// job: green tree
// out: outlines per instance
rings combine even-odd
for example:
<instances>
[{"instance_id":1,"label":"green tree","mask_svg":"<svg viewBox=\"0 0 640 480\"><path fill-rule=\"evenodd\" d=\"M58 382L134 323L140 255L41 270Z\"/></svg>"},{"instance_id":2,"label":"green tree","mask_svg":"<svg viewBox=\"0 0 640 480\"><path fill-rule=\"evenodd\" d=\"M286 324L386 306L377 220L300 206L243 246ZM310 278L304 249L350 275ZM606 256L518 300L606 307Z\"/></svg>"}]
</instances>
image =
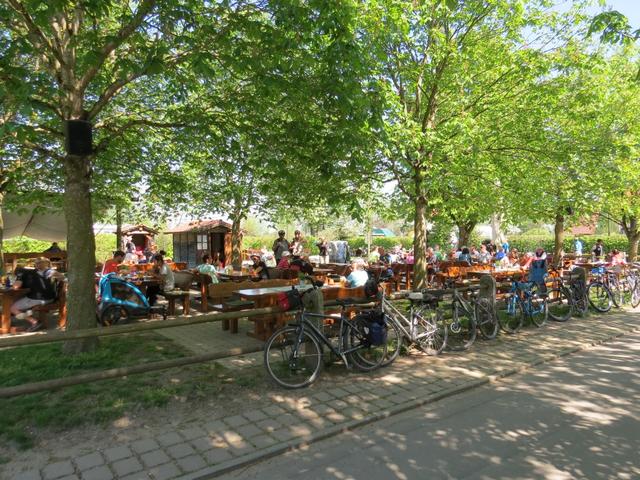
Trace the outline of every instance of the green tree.
<instances>
[{"instance_id":1,"label":"green tree","mask_svg":"<svg viewBox=\"0 0 640 480\"><path fill-rule=\"evenodd\" d=\"M461 154L463 144L473 145L479 126L496 106L508 102L511 106L521 89L519 84L533 73L529 64L537 53L529 49L518 50L520 31L529 19L520 1L432 1L420 2L381 0L367 3L363 17L365 43L377 62L374 73L383 94L384 127L380 160L414 209L414 240L416 288L423 288L426 280L425 227L433 199L438 200L438 193L433 188L438 172L448 170L451 162L464 162L467 158Z\"/></svg>"}]
</instances>

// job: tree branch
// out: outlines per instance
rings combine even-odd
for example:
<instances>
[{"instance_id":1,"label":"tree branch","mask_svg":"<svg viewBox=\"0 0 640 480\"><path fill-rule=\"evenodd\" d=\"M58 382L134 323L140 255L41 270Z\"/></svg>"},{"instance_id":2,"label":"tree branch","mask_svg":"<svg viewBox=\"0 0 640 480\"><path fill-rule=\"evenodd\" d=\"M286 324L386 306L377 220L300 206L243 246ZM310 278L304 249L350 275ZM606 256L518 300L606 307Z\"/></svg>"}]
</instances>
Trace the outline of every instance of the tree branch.
<instances>
[{"instance_id":1,"label":"tree branch","mask_svg":"<svg viewBox=\"0 0 640 480\"><path fill-rule=\"evenodd\" d=\"M80 92L84 91L95 76L111 53L123 43L128 37L132 35L141 24L156 4L156 0L143 0L131 21L120 29L113 39L104 45L101 49L98 57L94 65L89 68L82 77L79 83L78 88Z\"/></svg>"},{"instance_id":2,"label":"tree branch","mask_svg":"<svg viewBox=\"0 0 640 480\"><path fill-rule=\"evenodd\" d=\"M45 48L49 50L60 64L64 65L65 63L61 52L55 48L51 42L46 37L40 28L36 24L29 13L21 2L17 0L7 0L8 3L19 16L22 17L22 23L33 36L39 40L35 46L37 48Z\"/></svg>"}]
</instances>

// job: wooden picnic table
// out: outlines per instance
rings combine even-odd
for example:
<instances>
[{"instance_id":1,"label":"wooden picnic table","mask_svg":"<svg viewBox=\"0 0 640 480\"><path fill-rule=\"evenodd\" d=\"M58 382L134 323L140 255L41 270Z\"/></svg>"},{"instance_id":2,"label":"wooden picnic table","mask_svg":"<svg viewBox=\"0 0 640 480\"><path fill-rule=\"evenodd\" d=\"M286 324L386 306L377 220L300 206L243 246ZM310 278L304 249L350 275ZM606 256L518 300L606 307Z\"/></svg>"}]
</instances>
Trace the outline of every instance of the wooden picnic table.
<instances>
[{"instance_id":1,"label":"wooden picnic table","mask_svg":"<svg viewBox=\"0 0 640 480\"><path fill-rule=\"evenodd\" d=\"M246 273L235 271L228 273L218 272L217 275L220 280L225 281L241 282L244 281L249 280L253 277L251 273Z\"/></svg>"},{"instance_id":2,"label":"wooden picnic table","mask_svg":"<svg viewBox=\"0 0 640 480\"><path fill-rule=\"evenodd\" d=\"M484 275L490 275L497 280L503 280L513 276L517 274L522 274L523 270L519 269L511 268L509 269L471 269L466 271L466 275L475 278L479 278Z\"/></svg>"},{"instance_id":3,"label":"wooden picnic table","mask_svg":"<svg viewBox=\"0 0 640 480\"><path fill-rule=\"evenodd\" d=\"M10 309L12 304L19 298L28 293L29 289L25 288L19 288L19 289L0 287L0 295L2 298L2 315L0 331L1 334L6 334L11 332L11 313Z\"/></svg>"},{"instance_id":4,"label":"wooden picnic table","mask_svg":"<svg viewBox=\"0 0 640 480\"><path fill-rule=\"evenodd\" d=\"M236 292L243 300L250 300L254 302L254 308L258 308L276 306L278 294L292 289L291 285L283 287L278 287L247 289L239 290ZM262 340L266 340L270 337L274 330L285 324L287 316L284 312L281 313L249 318L255 323L255 330L247 333L249 335ZM363 287L353 288L347 288L336 285L330 286L323 286L322 289L324 300L332 300L340 298L361 298L365 296ZM297 289L304 290L311 288L308 284L301 286L296 286Z\"/></svg>"}]
</instances>

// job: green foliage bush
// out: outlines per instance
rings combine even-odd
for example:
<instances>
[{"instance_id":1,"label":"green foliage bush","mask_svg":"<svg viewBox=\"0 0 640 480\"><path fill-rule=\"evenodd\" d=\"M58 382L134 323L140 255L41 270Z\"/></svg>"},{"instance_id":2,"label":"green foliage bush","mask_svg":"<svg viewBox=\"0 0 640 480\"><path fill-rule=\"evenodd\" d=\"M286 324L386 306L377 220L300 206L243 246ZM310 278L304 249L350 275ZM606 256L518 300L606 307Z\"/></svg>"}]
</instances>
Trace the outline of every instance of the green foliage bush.
<instances>
[{"instance_id":1,"label":"green foliage bush","mask_svg":"<svg viewBox=\"0 0 640 480\"><path fill-rule=\"evenodd\" d=\"M3 241L3 251L8 252L16 252L20 253L27 252L42 252L51 246L51 242L36 240L26 237L19 237ZM96 249L95 254L97 262L103 262L112 257L113 252L116 248L116 234L102 233L95 236ZM173 258L173 252L172 235L160 234L155 238L159 250L165 250L169 258ZM66 250L66 242L58 242L61 249Z\"/></svg>"},{"instance_id":2,"label":"green foliage bush","mask_svg":"<svg viewBox=\"0 0 640 480\"><path fill-rule=\"evenodd\" d=\"M409 237L374 237L372 240L372 246L380 246L386 249L392 248L397 245L401 245L405 248L411 248L413 243L413 239ZM274 236L245 236L243 239L243 249L259 249L265 247L270 250L276 237ZM366 237L349 237L345 239L348 243L352 251L358 248L366 248ZM312 254L317 254L318 250L315 245L318 240L318 237L308 236L304 238L306 243Z\"/></svg>"},{"instance_id":3,"label":"green foliage bush","mask_svg":"<svg viewBox=\"0 0 640 480\"><path fill-rule=\"evenodd\" d=\"M543 247L548 253L554 250L554 237L551 233L543 235L511 235L508 237L511 248L516 248L520 251L533 251L538 247ZM607 236L592 235L580 237L583 243L583 253L589 253L598 238L602 238L607 252L615 248L626 252L628 248L628 241L625 235L619 234L614 234ZM569 253L574 251L573 243L575 238L571 235L566 235L563 244L563 248L565 252Z\"/></svg>"}]
</instances>

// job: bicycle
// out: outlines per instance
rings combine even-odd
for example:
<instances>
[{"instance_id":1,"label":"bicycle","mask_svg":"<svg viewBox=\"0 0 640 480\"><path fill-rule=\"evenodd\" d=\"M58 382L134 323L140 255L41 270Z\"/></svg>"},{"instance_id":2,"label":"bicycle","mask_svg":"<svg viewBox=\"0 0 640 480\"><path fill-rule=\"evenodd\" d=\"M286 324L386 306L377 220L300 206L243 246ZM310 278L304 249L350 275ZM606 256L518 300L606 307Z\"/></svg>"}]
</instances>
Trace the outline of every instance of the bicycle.
<instances>
[{"instance_id":1,"label":"bicycle","mask_svg":"<svg viewBox=\"0 0 640 480\"><path fill-rule=\"evenodd\" d=\"M532 323L538 327L543 326L546 322L548 316L547 299L547 294L539 291L539 287L536 283L525 281L525 282L513 280L510 291L507 295L504 307L498 310L498 317L501 328L508 333L515 334L520 330L524 323L525 318L530 319Z\"/></svg>"},{"instance_id":2,"label":"bicycle","mask_svg":"<svg viewBox=\"0 0 640 480\"><path fill-rule=\"evenodd\" d=\"M472 293L472 295L468 300L463 296L457 288L453 288L453 293L452 305L452 320L447 329L453 334L448 343L449 348L459 351L468 349L474 342L477 336L477 331L479 330L484 339L492 339L496 337L498 330L498 319L490 299L485 297L481 297L476 293Z\"/></svg>"},{"instance_id":3,"label":"bicycle","mask_svg":"<svg viewBox=\"0 0 640 480\"><path fill-rule=\"evenodd\" d=\"M559 270L552 268L549 281L553 284L547 295L547 299L549 316L552 320L560 322L565 322L576 313L583 315L587 312L589 307L586 288L584 282L578 276L571 274L567 284Z\"/></svg>"},{"instance_id":4,"label":"bicycle","mask_svg":"<svg viewBox=\"0 0 640 480\"><path fill-rule=\"evenodd\" d=\"M438 298L428 293L413 292L408 295L410 303L410 308L408 316L402 313L382 292L380 299L380 310L389 326L389 334L387 356L388 358L383 361L383 365L387 364L387 360L393 361L399 353L404 341L414 345L428 355L437 355L443 351L447 343L447 331L444 321L442 311L437 308Z\"/></svg>"},{"instance_id":5,"label":"bicycle","mask_svg":"<svg viewBox=\"0 0 640 480\"><path fill-rule=\"evenodd\" d=\"M607 273L605 267L596 267L591 270L591 278L587 287L587 295L589 303L595 310L602 313L606 313L612 308L613 302L613 295L607 284L608 284Z\"/></svg>"},{"instance_id":6,"label":"bicycle","mask_svg":"<svg viewBox=\"0 0 640 480\"><path fill-rule=\"evenodd\" d=\"M280 386L291 389L302 388L311 384L316 380L323 366L323 344L350 369L354 366L363 371L370 371L379 367L385 358L387 349L386 339L379 344L372 340L371 332L373 327L362 318L357 316L352 320L345 315L346 302L340 302L342 309L341 315L318 314L306 312L302 301L303 295L318 287L313 283L313 288L302 293L294 289L300 302L300 310L295 321L274 332L264 345L264 364L269 375ZM339 322L338 337L335 345L311 320L313 318L322 321L328 317Z\"/></svg>"},{"instance_id":7,"label":"bicycle","mask_svg":"<svg viewBox=\"0 0 640 480\"><path fill-rule=\"evenodd\" d=\"M633 308L637 308L640 304L640 276L636 267L636 264L633 264L632 268L629 270L628 274L627 279L631 293L630 296L630 303Z\"/></svg>"}]
</instances>

